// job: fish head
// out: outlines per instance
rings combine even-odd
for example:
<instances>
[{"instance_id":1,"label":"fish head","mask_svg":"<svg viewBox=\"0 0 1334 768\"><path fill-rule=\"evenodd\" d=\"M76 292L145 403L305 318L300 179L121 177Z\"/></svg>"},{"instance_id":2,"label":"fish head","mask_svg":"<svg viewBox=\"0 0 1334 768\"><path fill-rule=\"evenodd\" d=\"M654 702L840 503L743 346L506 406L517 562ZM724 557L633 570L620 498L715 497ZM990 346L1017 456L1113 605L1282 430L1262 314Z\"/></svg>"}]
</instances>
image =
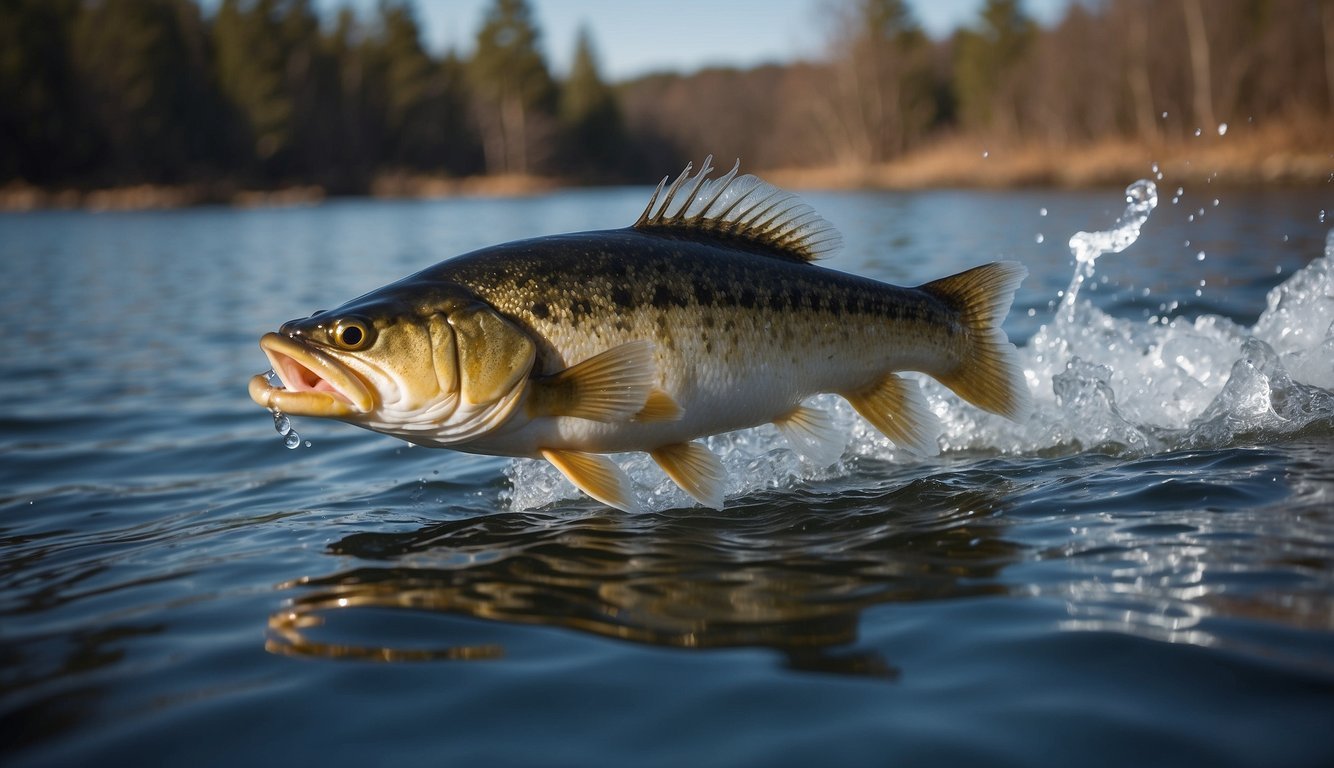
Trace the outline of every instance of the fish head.
<instances>
[{"instance_id":1,"label":"fish head","mask_svg":"<svg viewBox=\"0 0 1334 768\"><path fill-rule=\"evenodd\" d=\"M333 418L419 442L446 445L483 434L505 420L521 400L536 356L536 345L525 330L459 285L418 283L370 294L335 309L285 323L278 331L265 334L259 342L282 386L274 386L264 374L251 378L250 395L256 403L291 415Z\"/></svg>"}]
</instances>

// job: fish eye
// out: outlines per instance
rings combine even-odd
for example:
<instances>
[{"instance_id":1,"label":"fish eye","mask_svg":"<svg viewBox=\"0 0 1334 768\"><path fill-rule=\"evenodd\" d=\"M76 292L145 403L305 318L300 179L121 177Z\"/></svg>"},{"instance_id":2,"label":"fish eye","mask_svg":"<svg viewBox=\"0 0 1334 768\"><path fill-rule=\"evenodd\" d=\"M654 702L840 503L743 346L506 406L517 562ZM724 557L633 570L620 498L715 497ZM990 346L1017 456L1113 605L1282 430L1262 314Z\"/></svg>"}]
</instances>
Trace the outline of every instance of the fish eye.
<instances>
[{"instance_id":1,"label":"fish eye","mask_svg":"<svg viewBox=\"0 0 1334 768\"><path fill-rule=\"evenodd\" d=\"M357 318L344 318L336 323L333 329L333 339L341 347L348 350L357 350L366 346L370 342L371 334L367 324Z\"/></svg>"}]
</instances>

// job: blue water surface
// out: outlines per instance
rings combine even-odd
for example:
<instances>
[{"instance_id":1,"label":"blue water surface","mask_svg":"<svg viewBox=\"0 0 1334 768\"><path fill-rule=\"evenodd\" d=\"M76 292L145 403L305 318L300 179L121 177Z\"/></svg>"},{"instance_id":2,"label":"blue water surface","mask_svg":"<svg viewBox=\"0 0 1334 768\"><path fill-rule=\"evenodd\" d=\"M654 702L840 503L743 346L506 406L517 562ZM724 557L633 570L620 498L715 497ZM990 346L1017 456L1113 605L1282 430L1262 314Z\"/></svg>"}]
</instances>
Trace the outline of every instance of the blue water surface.
<instances>
[{"instance_id":1,"label":"blue water surface","mask_svg":"<svg viewBox=\"0 0 1334 768\"><path fill-rule=\"evenodd\" d=\"M285 321L336 304L448 256L518 237L626 225L638 215L649 189L565 191L526 198L330 202L309 208L0 214L0 308L8 334L0 394L0 592L0 757L6 765L176 764L783 765L1334 765L1334 423L1318 419L1294 433L1260 429L1214 444L1151 450L1065 443L1015 453L998 444L908 463L853 453L837 472L776 479L715 511L692 507L626 515L572 493L554 493L532 509L513 504L508 460L419 448L340 424L295 420L306 445L290 451L246 393L247 379L267 366L256 339ZM1048 322L1072 271L1069 235L1109 225L1125 205L1118 190L812 194L805 197L843 230L847 244L828 266L909 285L1002 257L1029 268L1006 328L1021 344ZM1163 200L1133 248L1102 260L1084 299L1127 324L1214 314L1249 327L1265 308L1265 293L1323 254L1329 190L1202 190Z\"/></svg>"}]
</instances>

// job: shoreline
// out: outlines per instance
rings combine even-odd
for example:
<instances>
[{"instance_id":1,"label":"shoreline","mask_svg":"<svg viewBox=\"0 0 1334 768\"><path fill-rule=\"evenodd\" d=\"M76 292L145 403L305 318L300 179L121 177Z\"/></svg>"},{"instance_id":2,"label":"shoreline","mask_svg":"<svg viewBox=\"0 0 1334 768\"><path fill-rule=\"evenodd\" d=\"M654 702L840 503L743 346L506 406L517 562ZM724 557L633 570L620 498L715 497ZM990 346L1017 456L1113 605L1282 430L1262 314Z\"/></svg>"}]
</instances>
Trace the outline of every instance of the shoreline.
<instances>
[{"instance_id":1,"label":"shoreline","mask_svg":"<svg viewBox=\"0 0 1334 768\"><path fill-rule=\"evenodd\" d=\"M1032 143L1008 145L985 142L973 137L944 138L891 162L866 166L852 164L750 170L776 185L795 190L872 190L905 191L943 189L1087 188L1125 185L1137 179L1157 176L1181 184L1303 187L1334 183L1334 145L1317 149L1320 140L1301 142L1252 130L1237 136L1209 135L1150 146L1130 141L1105 141L1056 149ZM140 184L96 189L48 188L12 182L0 188L0 211L74 210L105 211L165 210L210 205L241 207L286 207L316 205L334 196L315 183L267 189L246 189L227 182L172 185ZM379 173L366 192L344 197L382 199L430 199L460 197L515 197L588 186L557 177L512 175L454 178L402 172Z\"/></svg>"}]
</instances>

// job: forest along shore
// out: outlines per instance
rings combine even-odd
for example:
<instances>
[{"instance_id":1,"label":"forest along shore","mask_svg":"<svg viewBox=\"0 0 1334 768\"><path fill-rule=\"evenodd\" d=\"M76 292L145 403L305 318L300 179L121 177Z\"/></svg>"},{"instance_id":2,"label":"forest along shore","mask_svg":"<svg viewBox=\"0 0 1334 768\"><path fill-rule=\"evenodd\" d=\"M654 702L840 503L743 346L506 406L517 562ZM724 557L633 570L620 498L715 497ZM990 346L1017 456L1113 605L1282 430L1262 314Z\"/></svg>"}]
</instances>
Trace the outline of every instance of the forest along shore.
<instances>
[{"instance_id":1,"label":"forest along shore","mask_svg":"<svg viewBox=\"0 0 1334 768\"><path fill-rule=\"evenodd\" d=\"M808 60L644 74L612 83L603 78L591 25L569 40L546 40L529 1L489 0L479 12L474 40L465 50L432 51L411 0L353 5L344 0L108 0L97 2L0 2L0 31L11 31L0 66L0 208L160 208L201 204L294 205L345 195L401 197L526 194L568 185L652 183L707 155L793 188L890 188L1120 185L1160 173L1178 183L1329 184L1334 157L1334 0L1108 0L1095 4L1071 2L1060 21L1040 26L1018 0L980 0L978 12L946 37L929 37L906 0L809 0L827 21L823 50ZM573 55L564 73L548 67L546 50L572 44Z\"/></svg>"},{"instance_id":2,"label":"forest along shore","mask_svg":"<svg viewBox=\"0 0 1334 768\"><path fill-rule=\"evenodd\" d=\"M1265 128L1247 124L1155 146L1123 140L1107 140L1080 147L991 144L972 136L945 138L887 163L755 169L743 163L744 169L786 188L827 190L872 189L890 190L1045 187L1068 188L1118 186L1159 173L1179 184L1310 186L1334 183L1334 146L1321 147L1324 128L1317 121ZM0 210L83 209L98 211L164 209L204 205L230 205L240 207L273 207L314 205L333 195L319 185L295 185L263 189L244 189L228 184L141 184L95 189L45 188L14 182L0 188ZM532 174L508 174L458 177L404 171L377 174L367 194L377 198L499 197L539 194L558 189L588 185L575 178ZM648 175L637 182L649 186L657 181ZM679 168L662 167L661 174L677 173ZM729 164L733 158L715 158L715 163Z\"/></svg>"}]
</instances>

